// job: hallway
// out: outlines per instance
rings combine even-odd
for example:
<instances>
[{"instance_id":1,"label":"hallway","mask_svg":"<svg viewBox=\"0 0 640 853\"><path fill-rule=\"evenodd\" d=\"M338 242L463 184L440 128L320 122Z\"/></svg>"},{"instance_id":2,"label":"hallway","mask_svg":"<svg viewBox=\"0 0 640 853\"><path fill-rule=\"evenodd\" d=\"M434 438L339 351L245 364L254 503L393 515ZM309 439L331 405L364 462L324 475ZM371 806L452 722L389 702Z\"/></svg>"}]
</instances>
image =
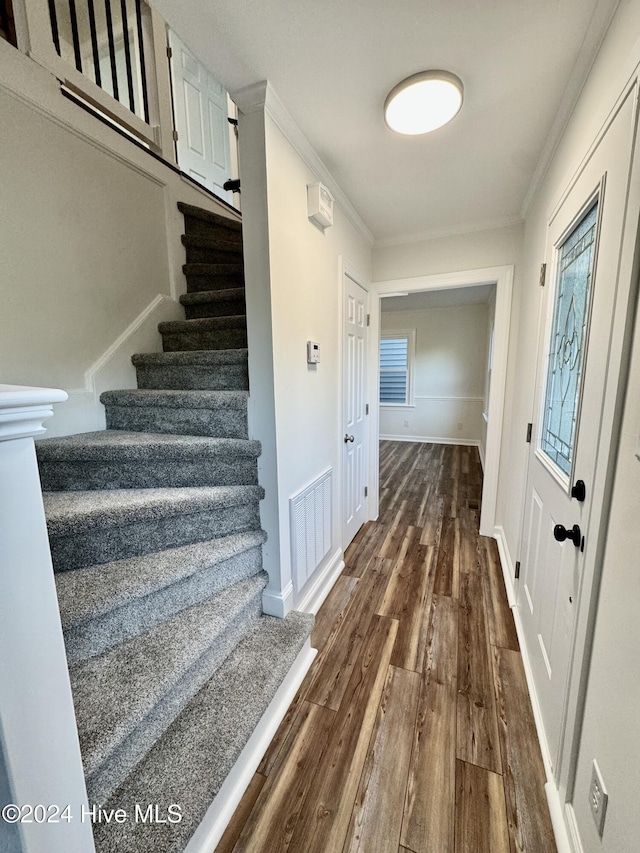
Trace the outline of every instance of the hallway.
<instances>
[{"instance_id":1,"label":"hallway","mask_svg":"<svg viewBox=\"0 0 640 853\"><path fill-rule=\"evenodd\" d=\"M364 526L345 554L346 567L317 616L312 642L319 652L216 851L253 851L400 853L554 853L555 847L544 788L545 777L512 616L507 603L495 541L477 535L482 473L477 448L382 441L380 457L380 517Z\"/></svg>"}]
</instances>

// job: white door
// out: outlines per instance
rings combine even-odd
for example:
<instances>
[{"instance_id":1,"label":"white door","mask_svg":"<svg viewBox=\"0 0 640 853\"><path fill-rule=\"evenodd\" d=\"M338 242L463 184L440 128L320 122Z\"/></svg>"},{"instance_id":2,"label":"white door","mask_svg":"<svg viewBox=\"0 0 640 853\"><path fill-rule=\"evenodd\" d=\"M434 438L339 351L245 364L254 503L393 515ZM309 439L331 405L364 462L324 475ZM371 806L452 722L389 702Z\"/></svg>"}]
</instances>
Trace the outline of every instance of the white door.
<instances>
[{"instance_id":1,"label":"white door","mask_svg":"<svg viewBox=\"0 0 640 853\"><path fill-rule=\"evenodd\" d=\"M368 462L366 381L367 319L368 293L345 272L343 282L344 327L343 332L343 433L342 437L343 451L343 548L346 548L366 519L366 499L365 492Z\"/></svg>"},{"instance_id":2,"label":"white door","mask_svg":"<svg viewBox=\"0 0 640 853\"><path fill-rule=\"evenodd\" d=\"M177 133L177 156L180 169L195 180L229 203L233 204L233 193L223 190L223 184L232 177L230 150L230 126L228 120L227 93L213 78L206 68L200 63L170 29L169 40L171 59L171 74L175 121Z\"/></svg>"},{"instance_id":3,"label":"white door","mask_svg":"<svg viewBox=\"0 0 640 853\"><path fill-rule=\"evenodd\" d=\"M595 468L601 430L608 353L612 330L631 147L632 105L630 97L549 219L546 260L546 322L538 374L534 429L530 449L520 577L517 601L552 761L557 772L561 750L577 608L590 606L591 588L582 585L586 557L595 558L602 501L593 501L595 479L605 474Z\"/></svg>"}]
</instances>

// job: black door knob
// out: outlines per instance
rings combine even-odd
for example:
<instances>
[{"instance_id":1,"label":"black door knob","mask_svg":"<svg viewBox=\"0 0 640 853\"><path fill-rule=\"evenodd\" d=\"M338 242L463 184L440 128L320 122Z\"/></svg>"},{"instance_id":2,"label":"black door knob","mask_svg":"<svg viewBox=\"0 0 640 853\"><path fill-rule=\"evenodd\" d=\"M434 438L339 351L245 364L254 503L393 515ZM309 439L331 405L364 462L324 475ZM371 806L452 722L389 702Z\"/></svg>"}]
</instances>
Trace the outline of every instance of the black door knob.
<instances>
[{"instance_id":1,"label":"black door knob","mask_svg":"<svg viewBox=\"0 0 640 853\"><path fill-rule=\"evenodd\" d=\"M553 534L556 541L563 542L568 539L573 542L575 547L580 547L582 537L580 528L576 523L572 528L568 529L562 524L558 524L554 526Z\"/></svg>"},{"instance_id":2,"label":"black door knob","mask_svg":"<svg viewBox=\"0 0 640 853\"><path fill-rule=\"evenodd\" d=\"M584 502L586 497L586 487L584 481L580 479L578 479L573 486L571 490L571 497L575 499L580 502Z\"/></svg>"}]
</instances>

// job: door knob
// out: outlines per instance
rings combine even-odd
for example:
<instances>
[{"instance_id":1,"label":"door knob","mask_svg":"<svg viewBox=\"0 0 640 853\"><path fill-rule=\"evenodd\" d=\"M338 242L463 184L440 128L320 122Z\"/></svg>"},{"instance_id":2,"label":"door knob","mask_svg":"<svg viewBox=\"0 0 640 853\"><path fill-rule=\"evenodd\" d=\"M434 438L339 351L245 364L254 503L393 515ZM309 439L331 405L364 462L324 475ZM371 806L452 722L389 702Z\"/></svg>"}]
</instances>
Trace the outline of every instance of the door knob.
<instances>
[{"instance_id":1,"label":"door knob","mask_svg":"<svg viewBox=\"0 0 640 853\"><path fill-rule=\"evenodd\" d=\"M354 442L354 435L351 435L345 434L344 438L344 442L346 443L350 442Z\"/></svg>"},{"instance_id":2,"label":"door knob","mask_svg":"<svg viewBox=\"0 0 640 853\"><path fill-rule=\"evenodd\" d=\"M576 548L581 546L582 537L580 528L576 523L572 528L568 529L562 524L558 524L554 526L553 534L556 541L563 542L568 539L573 543Z\"/></svg>"},{"instance_id":3,"label":"door knob","mask_svg":"<svg viewBox=\"0 0 640 853\"><path fill-rule=\"evenodd\" d=\"M578 479L573 486L571 490L571 497L575 499L580 502L584 502L586 497L586 487L584 481L580 479Z\"/></svg>"}]
</instances>

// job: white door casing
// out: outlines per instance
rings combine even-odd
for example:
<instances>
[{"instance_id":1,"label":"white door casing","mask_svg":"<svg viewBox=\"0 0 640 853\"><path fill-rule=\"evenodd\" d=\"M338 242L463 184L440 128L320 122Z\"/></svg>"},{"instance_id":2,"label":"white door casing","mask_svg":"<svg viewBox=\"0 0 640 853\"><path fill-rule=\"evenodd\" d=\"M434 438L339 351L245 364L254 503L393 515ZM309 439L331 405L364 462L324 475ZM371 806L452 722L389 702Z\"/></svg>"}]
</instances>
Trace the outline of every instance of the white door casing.
<instances>
[{"instance_id":1,"label":"white door casing","mask_svg":"<svg viewBox=\"0 0 640 853\"><path fill-rule=\"evenodd\" d=\"M368 472L368 437L366 384L367 380L367 331L368 293L348 272L343 271L343 428L341 440L343 446L342 519L342 544L345 549L367 518L367 502L365 496Z\"/></svg>"},{"instance_id":2,"label":"white door casing","mask_svg":"<svg viewBox=\"0 0 640 853\"><path fill-rule=\"evenodd\" d=\"M233 193L223 190L223 185L232 175L228 114L227 93L173 32L169 30L169 43L171 50L171 73L175 123L178 136L177 143L177 158L180 169L229 204L233 204Z\"/></svg>"},{"instance_id":3,"label":"white door casing","mask_svg":"<svg viewBox=\"0 0 640 853\"><path fill-rule=\"evenodd\" d=\"M576 619L581 609L590 607L593 577L585 584L585 565L599 547L601 500L594 500L597 478L606 474L597 467L599 449L606 438L602 433L605 394L614 323L620 252L625 219L632 132L635 116L633 99L628 98L549 218L547 235L544 333L539 348L533 433L530 447L517 605L554 777L558 780L563 752L571 664L575 654ZM548 443L543 442L548 376L551 361L553 327L563 248L597 203L597 223L577 251L582 251L593 235L590 291L584 329L585 348L582 364L572 446L565 461L552 462ZM553 337L556 346L561 341L566 362L575 361L576 342L570 309L560 335ZM560 524L570 530L578 524L582 536L559 543L554 536L554 526ZM583 480L587 488L582 502L570 493L577 480Z\"/></svg>"}]
</instances>

